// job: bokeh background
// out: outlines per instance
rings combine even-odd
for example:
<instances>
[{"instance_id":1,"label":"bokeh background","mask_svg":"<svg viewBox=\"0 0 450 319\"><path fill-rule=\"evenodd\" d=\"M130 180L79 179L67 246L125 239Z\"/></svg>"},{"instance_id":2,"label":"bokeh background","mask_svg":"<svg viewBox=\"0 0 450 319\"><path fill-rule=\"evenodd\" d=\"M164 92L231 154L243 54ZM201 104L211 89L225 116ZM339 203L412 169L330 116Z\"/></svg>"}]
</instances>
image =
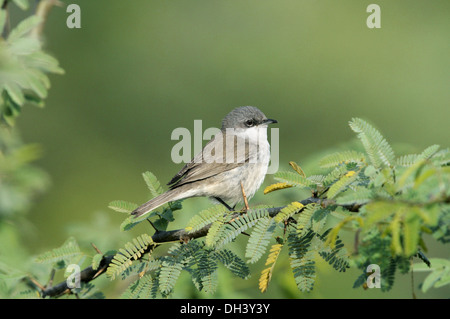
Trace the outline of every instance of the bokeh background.
<instances>
[{"instance_id":1,"label":"bokeh background","mask_svg":"<svg viewBox=\"0 0 450 319\"><path fill-rule=\"evenodd\" d=\"M170 155L176 141L171 141L171 132L178 127L193 129L194 120L203 119L203 128L218 127L223 116L236 106L256 105L269 117L279 120L280 169L288 169L288 161L295 161L308 171L316 155L354 139L347 122L353 117L361 117L374 124L393 145L397 153L418 152L432 144L449 147L450 89L450 2L445 0L424 1L420 0L378 1L346 0L288 1L250 0L146 1L74 0L81 8L82 29L67 29L66 22L68 15L62 7L51 10L45 29L45 48L59 60L67 74L51 76L52 87L44 109L30 107L23 111L17 125L25 143L41 143L45 155L35 164L50 174L51 186L35 205L29 215L32 225L24 236L25 245L33 252L39 253L61 245L70 234L82 242L93 241L103 251L120 248L130 238L150 229L143 225L129 233L120 233L119 226L125 216L107 208L109 202L118 199L141 203L149 199L150 195L141 176L147 170L152 171L164 184L183 166L172 162ZM298 293L285 255L277 265L268 292L262 295L257 288L262 264L252 266L253 277L248 280L235 279L226 271L221 272L218 292L213 297L240 298L411 298L411 276L399 275L392 291L385 293L373 289L365 290L351 288L359 272L336 273L330 266L320 264L315 289L311 294ZM186 200L171 228L180 228L196 212L210 204L206 199ZM299 193L288 190L263 196L261 190L250 203L282 205L293 199L301 199ZM175 297L209 297L193 289L189 276L183 275L177 285ZM372 2L381 6L381 30L366 27L367 7ZM97 281L111 299L119 295L127 284L101 278ZM450 296L449 288L432 289L425 295L416 286L425 277L417 273L415 293L422 298L446 298ZM429 240L429 257L448 258L448 251ZM268 175L264 186L275 181Z\"/></svg>"}]
</instances>

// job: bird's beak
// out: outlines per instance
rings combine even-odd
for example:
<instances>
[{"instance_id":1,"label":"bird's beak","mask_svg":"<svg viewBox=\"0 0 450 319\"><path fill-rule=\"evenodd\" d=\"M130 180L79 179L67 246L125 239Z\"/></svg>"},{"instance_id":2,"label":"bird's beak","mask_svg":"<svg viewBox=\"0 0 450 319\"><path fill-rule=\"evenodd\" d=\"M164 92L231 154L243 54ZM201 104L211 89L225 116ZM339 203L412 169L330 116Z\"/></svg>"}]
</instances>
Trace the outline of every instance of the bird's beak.
<instances>
[{"instance_id":1,"label":"bird's beak","mask_svg":"<svg viewBox=\"0 0 450 319\"><path fill-rule=\"evenodd\" d=\"M267 124L278 123L278 121L273 119L267 119L265 120L264 120L262 124Z\"/></svg>"}]
</instances>

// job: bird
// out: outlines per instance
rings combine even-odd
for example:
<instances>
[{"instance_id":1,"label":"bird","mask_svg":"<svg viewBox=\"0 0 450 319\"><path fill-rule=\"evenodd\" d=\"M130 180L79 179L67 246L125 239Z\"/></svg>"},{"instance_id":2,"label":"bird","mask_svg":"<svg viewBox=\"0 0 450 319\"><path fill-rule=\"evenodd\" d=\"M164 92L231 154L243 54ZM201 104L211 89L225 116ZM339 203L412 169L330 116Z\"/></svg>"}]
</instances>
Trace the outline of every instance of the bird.
<instances>
[{"instance_id":1,"label":"bird","mask_svg":"<svg viewBox=\"0 0 450 319\"><path fill-rule=\"evenodd\" d=\"M223 118L221 129L190 162L186 164L168 183L169 187L167 191L143 204L130 213L136 218L148 213L169 202L194 197L207 197L225 206L228 210L232 211L238 203L245 202L252 198L263 182L268 169L270 158L270 145L267 138L267 129L269 124L278 123L277 120L267 118L265 114L256 107L252 106L241 106L232 110Z\"/></svg>"}]
</instances>

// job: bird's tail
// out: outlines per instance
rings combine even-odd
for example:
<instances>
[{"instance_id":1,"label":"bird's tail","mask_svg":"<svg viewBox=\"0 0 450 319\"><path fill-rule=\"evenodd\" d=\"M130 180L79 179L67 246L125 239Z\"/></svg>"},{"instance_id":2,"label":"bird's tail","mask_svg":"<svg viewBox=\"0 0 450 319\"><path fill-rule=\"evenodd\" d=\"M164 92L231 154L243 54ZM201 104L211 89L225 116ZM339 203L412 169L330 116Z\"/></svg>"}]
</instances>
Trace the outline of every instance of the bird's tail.
<instances>
[{"instance_id":1,"label":"bird's tail","mask_svg":"<svg viewBox=\"0 0 450 319\"><path fill-rule=\"evenodd\" d=\"M158 196L143 204L132 212L131 211L131 215L134 215L136 218L150 212L151 211L167 203L168 202L184 198L180 194L179 190L175 189L166 192Z\"/></svg>"}]
</instances>

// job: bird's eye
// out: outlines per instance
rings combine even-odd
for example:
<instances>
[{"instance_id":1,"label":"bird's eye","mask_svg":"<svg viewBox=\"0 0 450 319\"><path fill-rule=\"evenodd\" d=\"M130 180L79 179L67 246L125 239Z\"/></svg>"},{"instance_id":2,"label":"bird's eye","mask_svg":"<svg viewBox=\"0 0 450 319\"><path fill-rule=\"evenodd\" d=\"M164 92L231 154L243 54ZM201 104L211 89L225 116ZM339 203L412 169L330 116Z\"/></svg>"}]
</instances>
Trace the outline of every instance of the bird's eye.
<instances>
[{"instance_id":1,"label":"bird's eye","mask_svg":"<svg viewBox=\"0 0 450 319\"><path fill-rule=\"evenodd\" d=\"M248 127L254 126L254 124L255 124L253 119L250 119L245 121L245 125Z\"/></svg>"}]
</instances>

